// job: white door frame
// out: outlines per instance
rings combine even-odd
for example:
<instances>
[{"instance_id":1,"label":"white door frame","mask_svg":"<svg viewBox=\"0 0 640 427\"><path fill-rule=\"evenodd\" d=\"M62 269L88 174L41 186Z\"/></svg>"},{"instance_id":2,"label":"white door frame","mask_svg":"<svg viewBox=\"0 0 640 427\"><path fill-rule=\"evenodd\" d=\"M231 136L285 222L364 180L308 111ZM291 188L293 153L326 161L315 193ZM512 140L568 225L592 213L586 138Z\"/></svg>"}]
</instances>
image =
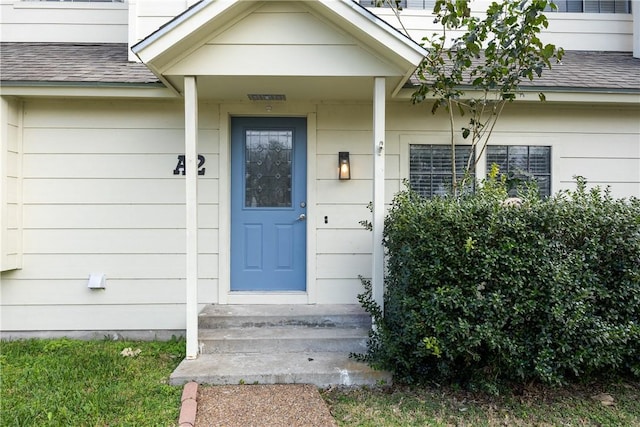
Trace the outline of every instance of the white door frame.
<instances>
[{"instance_id":1,"label":"white door frame","mask_svg":"<svg viewBox=\"0 0 640 427\"><path fill-rule=\"evenodd\" d=\"M315 107L307 104L301 105L277 105L266 115L264 105L242 104L225 104L220 106L219 129L219 233L218 304L315 304L317 300L316 259L316 158L316 136L317 124ZM231 200L231 129L231 116L290 117L307 117L307 220L306 265L306 291L290 292L230 292L230 282Z\"/></svg>"}]
</instances>

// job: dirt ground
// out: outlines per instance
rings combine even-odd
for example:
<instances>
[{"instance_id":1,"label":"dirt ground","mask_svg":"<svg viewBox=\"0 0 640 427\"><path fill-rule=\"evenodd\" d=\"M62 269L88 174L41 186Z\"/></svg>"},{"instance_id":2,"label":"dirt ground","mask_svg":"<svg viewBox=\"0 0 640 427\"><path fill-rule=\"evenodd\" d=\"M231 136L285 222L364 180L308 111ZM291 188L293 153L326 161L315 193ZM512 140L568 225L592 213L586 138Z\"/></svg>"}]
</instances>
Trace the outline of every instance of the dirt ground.
<instances>
[{"instance_id":1,"label":"dirt ground","mask_svg":"<svg viewBox=\"0 0 640 427\"><path fill-rule=\"evenodd\" d=\"M198 387L198 400L196 420L196 427L222 426L229 427L268 427L272 426L293 427L332 427L337 426L318 390L314 385L246 385L202 386Z\"/></svg>"}]
</instances>

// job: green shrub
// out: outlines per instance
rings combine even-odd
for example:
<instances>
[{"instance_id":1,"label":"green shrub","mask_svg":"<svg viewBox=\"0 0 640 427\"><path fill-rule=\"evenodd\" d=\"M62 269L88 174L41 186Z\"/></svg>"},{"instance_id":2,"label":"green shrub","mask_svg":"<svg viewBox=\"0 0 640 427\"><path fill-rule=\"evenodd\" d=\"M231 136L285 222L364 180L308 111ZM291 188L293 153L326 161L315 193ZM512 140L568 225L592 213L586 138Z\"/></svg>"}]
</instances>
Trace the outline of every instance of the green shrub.
<instances>
[{"instance_id":1,"label":"green shrub","mask_svg":"<svg viewBox=\"0 0 640 427\"><path fill-rule=\"evenodd\" d=\"M603 373L640 375L640 199L614 200L607 190L587 190L585 181L579 178L577 190L541 200L534 189L524 191L521 206L505 206L506 191L504 182L488 179L475 194L462 197L425 199L409 190L397 194L385 222L384 243L388 252L388 268L385 283L384 318L368 291L360 296L361 303L375 318L377 329L371 336L368 360L395 373L397 379L404 382L449 381L494 385L504 381L540 381L558 385L576 377L597 377Z\"/></svg>"}]
</instances>

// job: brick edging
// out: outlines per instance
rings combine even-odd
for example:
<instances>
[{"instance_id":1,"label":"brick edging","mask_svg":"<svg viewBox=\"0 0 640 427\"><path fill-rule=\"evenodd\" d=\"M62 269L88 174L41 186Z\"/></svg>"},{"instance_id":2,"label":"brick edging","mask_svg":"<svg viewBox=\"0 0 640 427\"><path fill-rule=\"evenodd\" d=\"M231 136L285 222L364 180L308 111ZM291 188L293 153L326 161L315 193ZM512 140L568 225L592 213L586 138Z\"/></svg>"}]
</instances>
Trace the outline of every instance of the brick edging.
<instances>
[{"instance_id":1,"label":"brick edging","mask_svg":"<svg viewBox=\"0 0 640 427\"><path fill-rule=\"evenodd\" d=\"M197 397L198 383L193 381L192 381L185 384L181 399L181 407L179 419L179 427L195 427L196 414L197 410Z\"/></svg>"}]
</instances>

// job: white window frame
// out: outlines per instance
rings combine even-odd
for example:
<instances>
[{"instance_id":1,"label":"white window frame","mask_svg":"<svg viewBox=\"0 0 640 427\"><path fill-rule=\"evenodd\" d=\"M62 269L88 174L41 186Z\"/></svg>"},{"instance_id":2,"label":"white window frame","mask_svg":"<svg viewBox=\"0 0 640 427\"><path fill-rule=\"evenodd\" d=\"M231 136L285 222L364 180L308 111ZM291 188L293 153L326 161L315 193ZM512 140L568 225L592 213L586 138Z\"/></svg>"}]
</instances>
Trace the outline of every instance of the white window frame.
<instances>
[{"instance_id":1,"label":"white window frame","mask_svg":"<svg viewBox=\"0 0 640 427\"><path fill-rule=\"evenodd\" d=\"M441 134L422 134L400 135L400 179L410 181L410 145L419 145L444 146L449 147L451 146L446 137ZM483 167L481 171L479 168L482 164L482 160L479 159L479 150L475 149L475 157L476 167L474 173L474 178L476 179L485 175ZM456 146L470 146L470 144L462 143L457 143Z\"/></svg>"},{"instance_id":2,"label":"white window frame","mask_svg":"<svg viewBox=\"0 0 640 427\"><path fill-rule=\"evenodd\" d=\"M554 187L553 181L554 177L554 163L553 159L554 151L552 144L521 144L497 143L495 144L488 145L484 151L482 160L486 168L485 177L489 171L491 166L488 162L487 155L490 148L495 147L507 147L507 151L511 147L527 147L527 157L528 155L527 163L529 163L530 153L530 148L535 147L549 148L549 170L548 174L549 188L549 194L546 196L552 196ZM505 171L500 171L501 175ZM529 171L526 172L530 173Z\"/></svg>"}]
</instances>

